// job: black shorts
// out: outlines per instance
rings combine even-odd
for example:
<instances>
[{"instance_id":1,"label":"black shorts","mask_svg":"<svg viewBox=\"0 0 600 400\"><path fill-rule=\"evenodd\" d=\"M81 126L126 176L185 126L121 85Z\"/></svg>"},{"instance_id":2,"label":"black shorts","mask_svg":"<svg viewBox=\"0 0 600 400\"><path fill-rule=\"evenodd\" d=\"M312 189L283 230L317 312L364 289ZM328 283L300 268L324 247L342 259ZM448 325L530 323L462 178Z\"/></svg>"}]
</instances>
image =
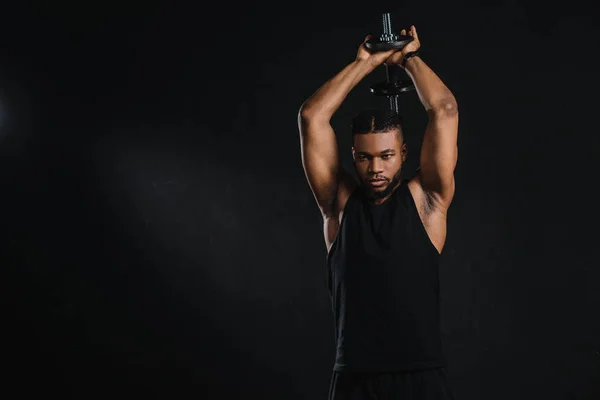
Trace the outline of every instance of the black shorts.
<instances>
[{"instance_id":1,"label":"black shorts","mask_svg":"<svg viewBox=\"0 0 600 400\"><path fill-rule=\"evenodd\" d=\"M329 392L329 400L456 400L444 368L435 368L426 370L388 373L342 372L334 371L331 380Z\"/></svg>"}]
</instances>

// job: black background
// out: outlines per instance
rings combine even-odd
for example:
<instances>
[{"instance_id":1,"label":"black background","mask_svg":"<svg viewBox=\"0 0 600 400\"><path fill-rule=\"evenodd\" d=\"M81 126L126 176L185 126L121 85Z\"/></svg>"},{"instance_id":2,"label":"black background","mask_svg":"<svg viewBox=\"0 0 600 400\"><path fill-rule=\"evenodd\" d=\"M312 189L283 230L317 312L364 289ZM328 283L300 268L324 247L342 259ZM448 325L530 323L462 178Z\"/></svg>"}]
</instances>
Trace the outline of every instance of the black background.
<instances>
[{"instance_id":1,"label":"black background","mask_svg":"<svg viewBox=\"0 0 600 400\"><path fill-rule=\"evenodd\" d=\"M460 399L597 399L600 395L600 274L597 253L598 70L599 8L579 1L552 6L531 2L409 2L240 4L155 2L5 2L0 11L0 225L4 335L2 352L6 398L16 399L41 394L84 400L111 397L188 399L325 399L333 362L333 322L325 278L322 221L302 170L296 116L301 103L353 59L366 33L379 34L381 12L391 12L395 31L416 24L422 44L422 57L453 91L460 108L459 159L456 171L456 196L450 210L441 274L444 341L449 361L448 373ZM333 119L345 168L351 169L349 119L363 107L387 105L370 94L367 86L384 78L384 70L376 70L354 89ZM426 115L414 91L401 98L409 145L409 168L415 168Z\"/></svg>"}]
</instances>

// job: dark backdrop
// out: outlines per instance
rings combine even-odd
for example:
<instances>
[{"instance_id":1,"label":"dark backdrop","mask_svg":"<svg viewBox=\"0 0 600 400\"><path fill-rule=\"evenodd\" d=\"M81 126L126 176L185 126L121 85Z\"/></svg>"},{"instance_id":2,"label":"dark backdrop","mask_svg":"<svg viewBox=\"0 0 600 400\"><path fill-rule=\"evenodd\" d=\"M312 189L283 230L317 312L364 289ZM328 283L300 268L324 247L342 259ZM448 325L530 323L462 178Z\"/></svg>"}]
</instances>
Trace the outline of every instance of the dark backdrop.
<instances>
[{"instance_id":1,"label":"dark backdrop","mask_svg":"<svg viewBox=\"0 0 600 400\"><path fill-rule=\"evenodd\" d=\"M391 12L395 31L415 23L422 42L422 57L455 93L461 113L455 199L449 213L448 232L441 272L444 341L449 361L448 371L460 399L597 399L600 395L600 275L597 249L598 90L597 44L600 38L598 7L572 1L558 6L510 1L481 5L476 1L251 4L154 1L146 2L3 2L0 14L0 261L2 269L4 387L12 400L42 393L68 399L130 398L183 399L326 399L334 352L333 322L326 283L322 221L302 170L296 117L299 105L323 83L350 62L367 33L380 34L380 12ZM348 132L350 117L365 106L387 106L369 93L369 85L385 77L380 68L358 85L333 119L346 169L351 167ZM427 116L414 91L400 98L408 134L410 169L415 169Z\"/></svg>"}]
</instances>

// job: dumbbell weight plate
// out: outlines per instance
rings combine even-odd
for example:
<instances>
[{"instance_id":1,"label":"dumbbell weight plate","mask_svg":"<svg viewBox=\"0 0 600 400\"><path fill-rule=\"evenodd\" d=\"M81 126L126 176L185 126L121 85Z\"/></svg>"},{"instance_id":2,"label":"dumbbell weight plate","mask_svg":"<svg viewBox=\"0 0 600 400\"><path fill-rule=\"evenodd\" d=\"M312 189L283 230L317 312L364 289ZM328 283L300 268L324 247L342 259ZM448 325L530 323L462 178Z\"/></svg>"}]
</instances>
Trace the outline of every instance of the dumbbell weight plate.
<instances>
[{"instance_id":1,"label":"dumbbell weight plate","mask_svg":"<svg viewBox=\"0 0 600 400\"><path fill-rule=\"evenodd\" d=\"M399 50L403 49L405 46L413 40L413 36L403 35L397 35L397 40L391 41L381 41L380 39L374 38L370 39L365 42L365 47L370 50L374 52L378 52L390 50L394 49Z\"/></svg>"},{"instance_id":2,"label":"dumbbell weight plate","mask_svg":"<svg viewBox=\"0 0 600 400\"><path fill-rule=\"evenodd\" d=\"M413 90L416 88L411 80L399 80L401 81L387 82L387 81L374 84L370 87L372 93L378 96L389 96L398 95L401 93Z\"/></svg>"}]
</instances>

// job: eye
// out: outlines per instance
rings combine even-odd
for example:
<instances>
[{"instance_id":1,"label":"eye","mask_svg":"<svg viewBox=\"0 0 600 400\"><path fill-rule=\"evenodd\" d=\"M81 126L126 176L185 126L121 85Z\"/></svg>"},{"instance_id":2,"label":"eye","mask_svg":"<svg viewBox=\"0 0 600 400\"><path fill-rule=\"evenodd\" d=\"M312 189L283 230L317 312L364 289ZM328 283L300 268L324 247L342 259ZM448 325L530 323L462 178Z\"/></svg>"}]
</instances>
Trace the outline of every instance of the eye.
<instances>
[{"instance_id":1,"label":"eye","mask_svg":"<svg viewBox=\"0 0 600 400\"><path fill-rule=\"evenodd\" d=\"M387 155L383 155L382 158L383 159L385 160L390 158L391 156L392 158L392 154L385 154Z\"/></svg>"}]
</instances>

